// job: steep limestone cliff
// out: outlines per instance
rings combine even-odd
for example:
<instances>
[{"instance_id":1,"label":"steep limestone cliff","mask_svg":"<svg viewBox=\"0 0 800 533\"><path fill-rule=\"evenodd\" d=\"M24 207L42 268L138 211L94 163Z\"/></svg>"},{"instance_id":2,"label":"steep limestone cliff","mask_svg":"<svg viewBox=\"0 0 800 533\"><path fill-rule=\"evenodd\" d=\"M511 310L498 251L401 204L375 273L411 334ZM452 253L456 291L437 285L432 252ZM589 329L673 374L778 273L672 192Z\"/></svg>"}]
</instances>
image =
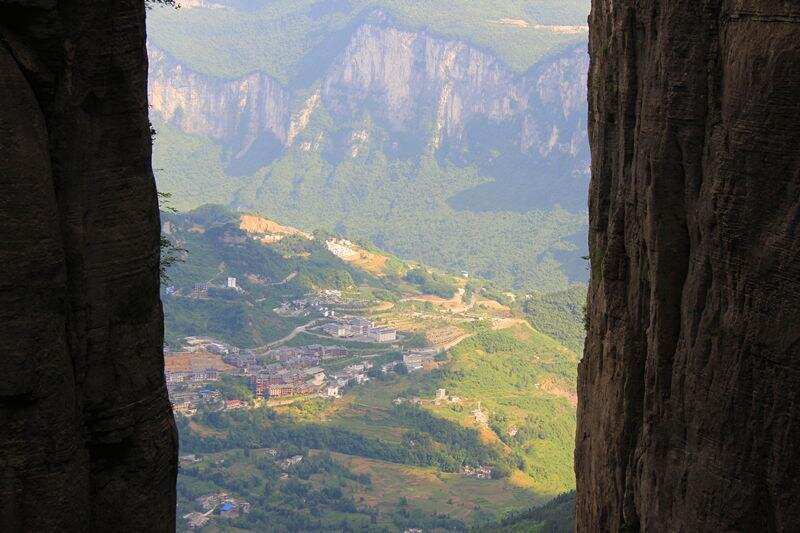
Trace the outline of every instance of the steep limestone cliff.
<instances>
[{"instance_id":1,"label":"steep limestone cliff","mask_svg":"<svg viewBox=\"0 0 800 533\"><path fill-rule=\"evenodd\" d=\"M162 314L158 291L159 231L158 209L150 158L151 153L146 92L145 18L143 1L0 0L0 185L0 453L0 531L168 531L174 529L177 438L164 382L162 347Z\"/></svg>"},{"instance_id":2,"label":"steep limestone cliff","mask_svg":"<svg viewBox=\"0 0 800 533\"><path fill-rule=\"evenodd\" d=\"M578 530L585 531L799 531L800 522L800 233L800 9L796 2L714 1L677 0L672 2L594 0L590 21L590 141L593 155L590 200L591 283L589 301L589 333L579 373L579 407L576 457Z\"/></svg>"},{"instance_id":3,"label":"steep limestone cliff","mask_svg":"<svg viewBox=\"0 0 800 533\"><path fill-rule=\"evenodd\" d=\"M368 104L380 110L379 115L398 130L423 129L428 122L434 122L431 141L437 148L444 139L462 145L472 123L477 120L499 123L523 123L524 127L516 129L516 144L523 152L537 152L544 158L554 151L576 154L586 137L584 110L587 65L585 51L578 47L556 57L546 58L526 75L518 76L492 55L462 42L439 39L424 33L407 31L381 25L364 25L354 35L342 58L333 66L324 83L324 94L334 114L353 116Z\"/></svg>"},{"instance_id":4,"label":"steep limestone cliff","mask_svg":"<svg viewBox=\"0 0 800 533\"><path fill-rule=\"evenodd\" d=\"M153 80L149 87L150 104L163 120L173 123L183 131L192 134L200 134L235 147L232 157L236 159L244 157L251 149L268 150L269 145L279 149L287 144L290 114L290 98L286 91L272 78L260 73L253 73L241 79L230 81L203 76L183 67L157 48L151 45L149 53L152 66L150 75Z\"/></svg>"},{"instance_id":5,"label":"steep limestone cliff","mask_svg":"<svg viewBox=\"0 0 800 533\"><path fill-rule=\"evenodd\" d=\"M555 160L580 175L586 172L588 154L585 113L586 77L588 57L581 45L547 58L525 75L518 75L492 55L460 41L437 38L422 32L407 31L381 24L364 24L355 30L344 52L329 65L322 65L318 85L322 88L303 98L266 75L257 72L237 80L224 80L193 72L151 44L150 98L155 116L189 133L205 135L229 148L231 159L258 157L261 165L269 163L301 134L318 107L327 110L338 122L358 122L365 110L397 134L397 141L411 134L436 150L446 144L454 153L488 142L468 132L490 128L502 128L510 134L503 142L538 161ZM351 143L341 150L343 155L359 151ZM360 126L352 128L351 138L364 136ZM319 146L319 140L309 139L305 147Z\"/></svg>"}]
</instances>

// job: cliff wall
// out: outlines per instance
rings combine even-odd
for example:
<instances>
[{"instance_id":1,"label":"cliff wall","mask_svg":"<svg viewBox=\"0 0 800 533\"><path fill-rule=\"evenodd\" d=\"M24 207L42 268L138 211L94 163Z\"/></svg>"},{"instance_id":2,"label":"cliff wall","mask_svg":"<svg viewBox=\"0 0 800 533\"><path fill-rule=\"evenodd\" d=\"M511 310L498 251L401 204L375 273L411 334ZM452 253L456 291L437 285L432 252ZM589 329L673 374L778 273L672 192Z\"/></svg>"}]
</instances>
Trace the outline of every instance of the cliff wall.
<instances>
[{"instance_id":1,"label":"cliff wall","mask_svg":"<svg viewBox=\"0 0 800 533\"><path fill-rule=\"evenodd\" d=\"M313 114L323 110L332 116L336 124L357 123L350 136L357 140L365 136L360 123L365 112L391 130L394 144L408 143L409 134L423 145L419 148L447 146L455 152L477 148L473 145L487 144L485 139L472 132L500 128L509 134L502 139L516 151L542 162L556 159L571 172L585 174L588 160L585 109L588 56L580 45L546 58L526 74L519 75L489 53L461 41L438 38L422 32L404 30L381 24L364 24L356 28L343 52L329 64L319 64L320 75L310 96L304 94L310 90L285 87L264 73L253 73L239 79L227 80L196 73L151 44L150 98L154 115L188 133L204 135L227 147L233 160L249 157L260 158L262 166L278 156L302 134ZM359 154L352 141L341 147L341 156ZM319 137L306 140L306 149L321 142Z\"/></svg>"},{"instance_id":2,"label":"cliff wall","mask_svg":"<svg viewBox=\"0 0 800 533\"><path fill-rule=\"evenodd\" d=\"M800 9L796 2L714 1L675 0L671 2L594 0L590 20L589 128L593 162L590 201L591 279L589 301L589 332L579 374L579 405L576 458L578 530L584 531L799 531L800 522L800 233Z\"/></svg>"},{"instance_id":3,"label":"cliff wall","mask_svg":"<svg viewBox=\"0 0 800 533\"><path fill-rule=\"evenodd\" d=\"M71 0L0 1L0 193L0 445L0 531L168 531L174 529L177 437L164 383L162 345L162 314L159 296L159 228L158 207L150 159L151 152L146 87L145 14L143 0L109 0L90 2Z\"/></svg>"}]
</instances>

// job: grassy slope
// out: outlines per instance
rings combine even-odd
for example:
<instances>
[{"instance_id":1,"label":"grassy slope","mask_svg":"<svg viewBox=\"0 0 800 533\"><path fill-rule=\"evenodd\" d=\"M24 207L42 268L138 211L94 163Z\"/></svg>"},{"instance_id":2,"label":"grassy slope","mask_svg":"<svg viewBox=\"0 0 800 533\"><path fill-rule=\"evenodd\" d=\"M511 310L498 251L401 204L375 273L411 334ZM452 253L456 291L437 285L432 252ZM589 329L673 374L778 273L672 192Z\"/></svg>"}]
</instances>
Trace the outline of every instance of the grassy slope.
<instances>
[{"instance_id":1,"label":"grassy slope","mask_svg":"<svg viewBox=\"0 0 800 533\"><path fill-rule=\"evenodd\" d=\"M169 271L169 284L181 289L183 296L164 296L166 339L170 345L179 346L180 338L189 335L210 335L242 347L258 346L282 337L298 325L309 322L310 318L283 318L271 311L284 299L305 294L311 287L319 285L329 288L337 288L337 283L378 282L368 275L342 262L315 241L287 239L277 246L264 246L254 241L237 228L238 216L223 207L210 205L182 215L162 214L162 218L171 221L172 229L169 238L188 251L185 262L176 263ZM216 286L224 285L227 276L236 277L246 293L237 294L230 291L218 291L211 299L192 299L184 297L196 283L210 281ZM299 273L290 283L279 285L256 284L247 278L247 274L253 274L271 282L278 282L293 272Z\"/></svg>"},{"instance_id":2,"label":"grassy slope","mask_svg":"<svg viewBox=\"0 0 800 533\"><path fill-rule=\"evenodd\" d=\"M574 390L577 357L554 340L526 326L517 326L508 330L478 334L457 346L452 353L453 362L450 370L439 384L448 389L449 393L467 399L481 399L481 408L489 414L490 425L496 436L524 458L525 472L533 478L533 487L541 494L555 495L574 486L572 464L575 424L575 410L568 400L541 389L540 384L546 379L555 379L565 391ZM462 420L470 420L471 416L465 411L453 413ZM513 438L507 434L510 427L517 427L518 433ZM450 408L438 408L434 411L442 411Z\"/></svg>"},{"instance_id":3,"label":"grassy slope","mask_svg":"<svg viewBox=\"0 0 800 533\"><path fill-rule=\"evenodd\" d=\"M575 285L567 289L545 294L534 294L522 304L526 315L535 327L553 337L578 354L582 354L585 336L584 315L584 308L586 301L586 287L582 285Z\"/></svg>"},{"instance_id":4,"label":"grassy slope","mask_svg":"<svg viewBox=\"0 0 800 533\"><path fill-rule=\"evenodd\" d=\"M356 499L363 498L369 505L387 512L396 505L400 498L405 497L410 505L428 514L444 512L468 524L473 517L476 505L490 511L519 508L529 505L531 496L529 491L509 484L507 480L478 480L466 477L456 473L444 473L433 468L403 465L341 454L333 454L334 458L350 470L356 473L369 475L372 481L371 487L363 487L355 492Z\"/></svg>"},{"instance_id":5,"label":"grassy slope","mask_svg":"<svg viewBox=\"0 0 800 533\"><path fill-rule=\"evenodd\" d=\"M413 29L427 29L436 34L470 41L477 45L491 50L518 71L524 71L543 55L570 43L585 39L585 35L560 35L532 27L522 28L496 23L501 19L524 19L534 24L585 25L588 11L588 0L439 0L435 2L420 2L408 0L352 0L344 7L333 8L330 0L277 0L270 2L250 2L262 8L253 10L201 9L153 9L148 16L149 37L158 45L196 70L212 75L233 78L258 70L268 73L285 83L304 74L309 68L307 57L323 61L337 50L330 50L330 42L344 43L336 35L347 30L360 15L376 8L382 9L403 26Z\"/></svg>"},{"instance_id":6,"label":"grassy slope","mask_svg":"<svg viewBox=\"0 0 800 533\"><path fill-rule=\"evenodd\" d=\"M298 502L292 501L287 483L301 483L313 491L338 485L346 496L356 503L359 510L370 509L377 514L377 531L403 531L392 519L401 498L405 498L408 508L429 516L444 513L467 524L480 516L498 509L522 509L530 504L530 492L512 487L504 480L475 480L456 474L443 473L432 468L403 465L339 453L331 453L330 458L342 468L319 472L299 481L293 472L293 482L278 481L272 470L265 470L262 466L267 455L261 450L256 449L247 454L234 450L207 455L202 462L179 474L179 502L181 513L192 509L191 498L219 490L231 492L261 507L271 503L274 511L289 515L296 512L309 512L302 506L294 507ZM312 514L318 518L319 529L342 531L335 523L343 519L351 531L364 531L370 519L362 512L341 513L318 501ZM306 457L320 457L320 450L311 450ZM273 493L271 497L265 494L264 486L269 486ZM212 527L225 524L218 520Z\"/></svg>"},{"instance_id":7,"label":"grassy slope","mask_svg":"<svg viewBox=\"0 0 800 533\"><path fill-rule=\"evenodd\" d=\"M574 409L567 400L538 387L545 380L556 380L568 388L574 379L576 356L552 339L522 324L503 331L480 331L451 351L451 358L441 371L405 376L357 387L337 401L310 400L273 408L285 427L317 426L312 435L328 430L342 434L333 441L290 440L294 445L319 447L322 442L337 443L347 435L362 435L374 443L384 442L383 449L408 447L409 439L432 438L434 447L454 455L475 453L459 446L471 441L451 441L454 427L468 428L483 448L522 467L503 479L477 480L423 465L388 462L377 457L362 457L349 452L331 454L334 460L354 475L368 475L371 484L338 481L325 473L311 479L320 485L338 484L359 506L371 508L381 516L380 523L394 531L398 502L405 497L409 510L431 516L441 511L467 524L492 524L511 511L515 519L502 525L506 531L527 531L542 527L553 518L525 511L533 504L539 504L574 487L571 453L575 426ZM252 424L225 423L210 429L196 422L181 431L220 438L223 449L236 449L243 442L257 442ZM251 500L259 497L265 479L248 465L251 459L238 454L228 467L226 476L240 485L239 494ZM423 400L420 408L434 416L434 425L418 424L391 405L394 397L419 395ZM463 399L460 405L437 405L430 400L439 386ZM479 399L492 428L478 428L471 413ZM190 490L196 479L181 476L181 493L209 490L207 486ZM335 512L322 510L324 521L337 521ZM352 524L365 519L363 513L344 518ZM509 437L505 429L512 425L519 429L516 437ZM253 414L267 428L274 424L262 415ZM235 437L238 431L249 431L253 437ZM246 482L242 478L244 472L259 479ZM558 514L570 513L568 508L560 505ZM332 444L330 450L336 452L338 444ZM222 418L238 417L225 414Z\"/></svg>"},{"instance_id":8,"label":"grassy slope","mask_svg":"<svg viewBox=\"0 0 800 533\"><path fill-rule=\"evenodd\" d=\"M477 431L485 444L498 449L506 456L515 454L523 459L525 468L512 482L536 492L540 501L574 487L572 460L575 425L575 410L567 399L541 389L536 385L547 379L555 379L566 390L574 390L576 355L548 337L526 326L518 326L508 330L481 333L463 342L451 351L451 360L443 372L436 372L426 375L417 374L387 383L372 383L357 389L332 407L327 414L330 424L389 441L401 442L405 424L395 416L391 402L396 397L416 395L430 399L440 386L464 401L459 405L436 405L424 401L423 406L437 417ZM471 413L479 401L490 419L491 429L479 429ZM517 437L509 437L506 430L512 426L518 427Z\"/></svg>"},{"instance_id":9,"label":"grassy slope","mask_svg":"<svg viewBox=\"0 0 800 533\"><path fill-rule=\"evenodd\" d=\"M409 509L430 516L442 512L467 524L491 523L512 512L515 520L503 525L505 531L531 531L544 526L539 516L526 513L531 504L540 504L575 485L571 470L571 453L574 430L574 411L566 401L539 391L535 384L544 376L568 377L574 373L575 356L551 339L524 326L505 331L481 333L454 350L446 372L414 375L355 388L343 398L332 403L316 400L275 408L283 416L301 426L308 423L319 424L405 447L409 430L414 426L394 412L390 402L397 396L417 394L429 399L437 387L444 386L464 400L462 409L452 409L423 401L423 407L440 419L470 428L475 426L469 413L478 398L492 420L504 417L517 423L525 437L503 443L492 430L481 430L478 434L484 445L506 456L521 455L526 465L525 472L515 471L507 479L475 480L456 473L446 473L432 467L397 463L342 453L331 453L334 461L353 474L369 476L370 484L352 482L324 473L311 477L309 484L320 487L338 484L361 508L368 507L380 513L380 526L395 530L396 524L389 518L404 498ZM222 467L212 467L223 472L219 478L232 480L214 487L189 475L181 474L179 492L187 497L220 488L238 487L237 493L251 501L260 498L265 482L281 493L283 485L262 475L254 465L257 452L247 455L225 453L231 459ZM321 508L316 514L331 524L340 519L333 511ZM353 525L365 520L364 515L356 513L342 519ZM291 500L282 496L277 498L285 508L292 508ZM206 428L195 425L192 432L209 434ZM537 433L526 432L532 426ZM205 463L213 464L211 455Z\"/></svg>"}]
</instances>

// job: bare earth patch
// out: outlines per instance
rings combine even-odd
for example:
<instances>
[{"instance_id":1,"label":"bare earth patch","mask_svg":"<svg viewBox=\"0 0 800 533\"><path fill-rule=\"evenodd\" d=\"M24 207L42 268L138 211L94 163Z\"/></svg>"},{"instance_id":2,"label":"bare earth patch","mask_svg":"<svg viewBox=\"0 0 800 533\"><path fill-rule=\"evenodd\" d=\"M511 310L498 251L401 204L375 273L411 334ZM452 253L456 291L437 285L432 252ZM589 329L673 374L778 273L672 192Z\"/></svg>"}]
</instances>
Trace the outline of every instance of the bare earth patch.
<instances>
[{"instance_id":1,"label":"bare earth patch","mask_svg":"<svg viewBox=\"0 0 800 533\"><path fill-rule=\"evenodd\" d=\"M184 372L199 371L211 368L216 370L230 372L234 370L233 367L223 362L221 356L202 351L196 352L183 352L167 355L164 357L165 370L171 372Z\"/></svg>"}]
</instances>

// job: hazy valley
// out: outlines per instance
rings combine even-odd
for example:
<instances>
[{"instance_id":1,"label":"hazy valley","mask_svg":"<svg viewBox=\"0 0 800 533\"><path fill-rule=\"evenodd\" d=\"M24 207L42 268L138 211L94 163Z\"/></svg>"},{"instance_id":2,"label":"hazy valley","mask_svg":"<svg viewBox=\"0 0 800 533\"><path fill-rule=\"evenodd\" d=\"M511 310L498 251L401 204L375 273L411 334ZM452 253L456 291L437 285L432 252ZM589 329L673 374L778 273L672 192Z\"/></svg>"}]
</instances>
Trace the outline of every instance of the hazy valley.
<instances>
[{"instance_id":1,"label":"hazy valley","mask_svg":"<svg viewBox=\"0 0 800 533\"><path fill-rule=\"evenodd\" d=\"M575 371L578 355L558 341L581 323L581 305L560 297L561 309L535 306L549 335L530 325L531 297L500 290L494 283L434 269L361 246L340 235L303 231L259 217L213 206L184 214L163 214L165 236L186 256L167 272L170 277L164 290L167 381L181 432L181 470L179 477L179 527L242 527L254 530L401 531L410 527L454 531L498 523L508 513L522 513L574 487L570 445L575 425ZM569 506L540 522L563 528L569 521Z\"/></svg>"},{"instance_id":2,"label":"hazy valley","mask_svg":"<svg viewBox=\"0 0 800 533\"><path fill-rule=\"evenodd\" d=\"M405 8L381 3L277 2L256 13L233 8L156 10L150 15L150 97L153 121L158 133L155 154L160 189L175 193L176 205L188 209L211 201L258 212L296 225L329 229L363 239L396 254L456 271L464 270L520 289L563 290L571 281L585 281L585 202L589 156L586 135L586 75L585 30L579 26L571 33L558 29L543 13L525 27L467 11L464 19L420 26ZM261 42L259 52L242 59L231 43L243 45L248 37ZM209 49L199 41L204 34L230 44ZM519 47L530 52L527 65L515 64ZM486 46L480 32L488 30L496 37L494 48ZM291 29L276 30L279 19L291 21ZM562 22L576 23L575 8ZM429 8L430 17L445 12L443 8Z\"/></svg>"}]
</instances>

